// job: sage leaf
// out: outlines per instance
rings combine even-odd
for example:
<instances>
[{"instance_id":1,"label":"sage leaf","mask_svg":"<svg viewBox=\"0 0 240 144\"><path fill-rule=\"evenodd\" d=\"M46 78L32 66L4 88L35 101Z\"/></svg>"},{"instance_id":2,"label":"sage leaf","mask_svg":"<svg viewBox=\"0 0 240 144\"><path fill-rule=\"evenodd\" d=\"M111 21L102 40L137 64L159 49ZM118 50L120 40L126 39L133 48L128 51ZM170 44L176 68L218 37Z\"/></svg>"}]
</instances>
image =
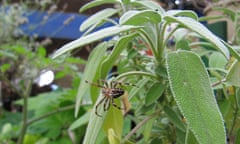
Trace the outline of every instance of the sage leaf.
<instances>
[{"instance_id":1,"label":"sage leaf","mask_svg":"<svg viewBox=\"0 0 240 144\"><path fill-rule=\"evenodd\" d=\"M204 65L199 56L189 51L179 51L168 54L167 59L167 69L171 90L174 97L181 112L185 118L188 126L195 136L197 140L200 144L226 144L226 139L225 130L224 128L223 119L215 99L212 89L211 89L209 77Z\"/></svg>"}]
</instances>

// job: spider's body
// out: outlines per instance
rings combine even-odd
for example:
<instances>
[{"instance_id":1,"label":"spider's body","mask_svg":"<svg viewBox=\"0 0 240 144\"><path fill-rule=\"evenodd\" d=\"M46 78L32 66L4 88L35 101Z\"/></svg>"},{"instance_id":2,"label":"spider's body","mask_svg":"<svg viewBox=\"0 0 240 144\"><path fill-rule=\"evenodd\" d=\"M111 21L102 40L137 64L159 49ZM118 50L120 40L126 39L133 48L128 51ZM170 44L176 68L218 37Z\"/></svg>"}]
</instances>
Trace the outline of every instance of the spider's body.
<instances>
[{"instance_id":1,"label":"spider's body","mask_svg":"<svg viewBox=\"0 0 240 144\"><path fill-rule=\"evenodd\" d=\"M117 98L123 95L125 91L123 89L119 88L104 88L106 89L102 89L102 94L107 97L112 98L110 97L114 98Z\"/></svg>"},{"instance_id":2,"label":"spider's body","mask_svg":"<svg viewBox=\"0 0 240 144\"><path fill-rule=\"evenodd\" d=\"M122 108L116 104L115 104L114 100L115 98L119 98L120 96L124 95L125 91L122 87L124 86L122 85L131 85L128 83L124 83L116 81L109 81L101 80L97 83L91 83L87 81L85 82L92 85L102 88L102 93L104 97L96 104L95 113L96 115L101 117L101 115L99 115L97 109L98 111L98 106L103 103L103 110L106 111L110 108L110 105L112 105L120 110L120 109L124 109ZM100 83L101 81L102 83L101 85ZM134 84L133 86L135 86Z\"/></svg>"}]
</instances>

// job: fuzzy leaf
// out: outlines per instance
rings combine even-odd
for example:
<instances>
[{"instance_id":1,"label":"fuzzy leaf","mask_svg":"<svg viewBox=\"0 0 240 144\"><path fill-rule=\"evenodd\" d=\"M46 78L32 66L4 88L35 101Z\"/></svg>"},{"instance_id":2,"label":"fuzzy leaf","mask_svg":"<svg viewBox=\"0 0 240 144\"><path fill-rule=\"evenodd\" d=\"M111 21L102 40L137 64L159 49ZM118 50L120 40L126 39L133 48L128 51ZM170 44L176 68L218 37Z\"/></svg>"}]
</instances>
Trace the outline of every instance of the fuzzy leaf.
<instances>
[{"instance_id":1,"label":"fuzzy leaf","mask_svg":"<svg viewBox=\"0 0 240 144\"><path fill-rule=\"evenodd\" d=\"M185 27L197 33L203 37L205 39L212 43L216 46L215 48L219 50L223 53L226 58L229 58L230 56L229 52L226 46L222 43L220 39L216 36L203 25L199 22L191 18L187 17L179 17L165 16L164 19L169 22L176 22Z\"/></svg>"},{"instance_id":2,"label":"fuzzy leaf","mask_svg":"<svg viewBox=\"0 0 240 144\"><path fill-rule=\"evenodd\" d=\"M118 0L96 0L92 1L86 4L82 7L81 6L80 12L82 12L94 7L99 6L105 4L109 4L120 3L120 1Z\"/></svg>"},{"instance_id":3,"label":"fuzzy leaf","mask_svg":"<svg viewBox=\"0 0 240 144\"><path fill-rule=\"evenodd\" d=\"M224 56L223 54L222 56L222 54L218 52L214 52L209 58L209 66L212 68L217 68L224 69L226 64L227 64L227 60Z\"/></svg>"},{"instance_id":4,"label":"fuzzy leaf","mask_svg":"<svg viewBox=\"0 0 240 144\"><path fill-rule=\"evenodd\" d=\"M185 118L189 127L196 137L199 143L202 144L214 143L219 144L226 144L226 138L224 126L222 117L218 107L210 85L210 81L206 70L202 61L197 55L192 52L184 51L179 51L167 55L167 67L168 75L170 83L171 90L174 97L181 112Z\"/></svg>"},{"instance_id":5,"label":"fuzzy leaf","mask_svg":"<svg viewBox=\"0 0 240 144\"><path fill-rule=\"evenodd\" d=\"M121 17L119 21L120 24L123 25L139 25L143 24L147 22L157 23L161 22L161 18L162 19L160 14L155 11L151 10L146 10L140 11L132 10L127 12L122 16Z\"/></svg>"},{"instance_id":6,"label":"fuzzy leaf","mask_svg":"<svg viewBox=\"0 0 240 144\"><path fill-rule=\"evenodd\" d=\"M196 13L190 10L170 10L166 12L165 15L166 16L183 16L190 17L196 20L198 20L198 17Z\"/></svg>"},{"instance_id":7,"label":"fuzzy leaf","mask_svg":"<svg viewBox=\"0 0 240 144\"><path fill-rule=\"evenodd\" d=\"M52 57L53 59L62 55L72 50L83 46L89 44L107 37L109 37L120 33L123 32L135 29L140 27L133 26L129 26L125 25L126 26L114 26L103 29L100 30L92 33L88 35L81 37L80 38L69 43L63 46L55 52L53 56Z\"/></svg>"},{"instance_id":8,"label":"fuzzy leaf","mask_svg":"<svg viewBox=\"0 0 240 144\"><path fill-rule=\"evenodd\" d=\"M105 53L106 47L107 49L106 43L101 43L103 44L98 45L92 52L86 65L86 67L84 71L83 76L84 79L82 79L80 85L78 89L78 93L76 99L75 116L77 116L79 110L80 104L84 96L87 92L89 89L90 85L85 82L85 80L87 80L91 82L94 78L97 69L99 64L100 64L101 60Z\"/></svg>"},{"instance_id":9,"label":"fuzzy leaf","mask_svg":"<svg viewBox=\"0 0 240 144\"><path fill-rule=\"evenodd\" d=\"M143 1L133 1L132 4L139 6L143 6L149 9L154 10L155 10L161 13L161 14L165 12L165 11L160 5L153 1L145 0Z\"/></svg>"},{"instance_id":10,"label":"fuzzy leaf","mask_svg":"<svg viewBox=\"0 0 240 144\"><path fill-rule=\"evenodd\" d=\"M84 139L83 144L93 144L97 142L97 139L99 135L101 129L105 118L106 116L106 112L103 111L103 107L101 106L99 106L98 111L99 115L100 113L102 117L97 116L95 113L95 109L96 105L103 97L103 96L101 93L100 96L98 98L97 102L96 102L94 107L92 111L91 112L89 121L86 131L87 129Z\"/></svg>"},{"instance_id":11,"label":"fuzzy leaf","mask_svg":"<svg viewBox=\"0 0 240 144\"><path fill-rule=\"evenodd\" d=\"M112 8L108 8L103 10L99 12L98 12L91 16L82 23L80 27L80 31L84 31L95 24L97 24L101 22L110 17L118 12L118 10Z\"/></svg>"},{"instance_id":12,"label":"fuzzy leaf","mask_svg":"<svg viewBox=\"0 0 240 144\"><path fill-rule=\"evenodd\" d=\"M240 87L240 62L236 60L232 66L231 67L227 75L226 80L231 84L235 86L236 86Z\"/></svg>"}]
</instances>

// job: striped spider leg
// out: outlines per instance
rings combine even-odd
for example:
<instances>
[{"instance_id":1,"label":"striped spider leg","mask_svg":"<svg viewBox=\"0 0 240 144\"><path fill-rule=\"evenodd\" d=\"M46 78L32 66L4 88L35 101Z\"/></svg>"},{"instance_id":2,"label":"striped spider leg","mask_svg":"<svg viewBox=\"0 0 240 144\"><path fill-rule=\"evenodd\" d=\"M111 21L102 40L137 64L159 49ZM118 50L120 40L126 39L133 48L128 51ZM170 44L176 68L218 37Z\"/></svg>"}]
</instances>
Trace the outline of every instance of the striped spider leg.
<instances>
[{"instance_id":1,"label":"striped spider leg","mask_svg":"<svg viewBox=\"0 0 240 144\"><path fill-rule=\"evenodd\" d=\"M108 82L109 81L103 80L98 80L98 83L92 83L88 81L85 81L85 82L97 87L100 87L102 90L103 97L96 105L95 110L95 114L100 117L102 116L98 114L98 108L103 102L103 110L105 111L109 110L110 106L111 105L112 105L120 110L123 109L114 102L114 99L119 97L123 95L125 92L125 90L121 87L124 85L129 85L136 86L129 83L125 83L117 81L112 80Z\"/></svg>"}]
</instances>

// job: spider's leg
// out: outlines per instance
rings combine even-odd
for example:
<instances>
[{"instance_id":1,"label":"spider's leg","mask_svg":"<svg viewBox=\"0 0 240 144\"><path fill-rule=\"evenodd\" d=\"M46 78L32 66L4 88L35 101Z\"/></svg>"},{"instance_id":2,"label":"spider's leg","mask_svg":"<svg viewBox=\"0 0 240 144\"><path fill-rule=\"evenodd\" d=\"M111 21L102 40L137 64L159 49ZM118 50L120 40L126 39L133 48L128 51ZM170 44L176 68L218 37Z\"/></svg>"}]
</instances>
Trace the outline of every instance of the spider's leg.
<instances>
[{"instance_id":1,"label":"spider's leg","mask_svg":"<svg viewBox=\"0 0 240 144\"><path fill-rule=\"evenodd\" d=\"M103 116L99 115L97 109L98 111L98 107L106 98L107 97L103 97L97 104L95 107L95 114L98 116L102 117Z\"/></svg>"},{"instance_id":2,"label":"spider's leg","mask_svg":"<svg viewBox=\"0 0 240 144\"><path fill-rule=\"evenodd\" d=\"M107 81L102 79L101 79L97 81L100 82L98 83L102 82L105 88L109 88L109 85Z\"/></svg>"},{"instance_id":3,"label":"spider's leg","mask_svg":"<svg viewBox=\"0 0 240 144\"><path fill-rule=\"evenodd\" d=\"M112 105L120 110L121 110L125 109L119 106L115 103L113 97L111 100Z\"/></svg>"},{"instance_id":4,"label":"spider's leg","mask_svg":"<svg viewBox=\"0 0 240 144\"><path fill-rule=\"evenodd\" d=\"M115 88L117 85L121 86L125 85L132 86L139 88L137 85L130 83L124 82L116 81L116 85Z\"/></svg>"},{"instance_id":5,"label":"spider's leg","mask_svg":"<svg viewBox=\"0 0 240 144\"><path fill-rule=\"evenodd\" d=\"M94 86L102 88L106 88L105 87L97 83L93 83L86 80L85 81L85 82Z\"/></svg>"},{"instance_id":6,"label":"spider's leg","mask_svg":"<svg viewBox=\"0 0 240 144\"><path fill-rule=\"evenodd\" d=\"M107 97L104 103L104 111L107 111L109 109L111 98L109 98Z\"/></svg>"}]
</instances>

